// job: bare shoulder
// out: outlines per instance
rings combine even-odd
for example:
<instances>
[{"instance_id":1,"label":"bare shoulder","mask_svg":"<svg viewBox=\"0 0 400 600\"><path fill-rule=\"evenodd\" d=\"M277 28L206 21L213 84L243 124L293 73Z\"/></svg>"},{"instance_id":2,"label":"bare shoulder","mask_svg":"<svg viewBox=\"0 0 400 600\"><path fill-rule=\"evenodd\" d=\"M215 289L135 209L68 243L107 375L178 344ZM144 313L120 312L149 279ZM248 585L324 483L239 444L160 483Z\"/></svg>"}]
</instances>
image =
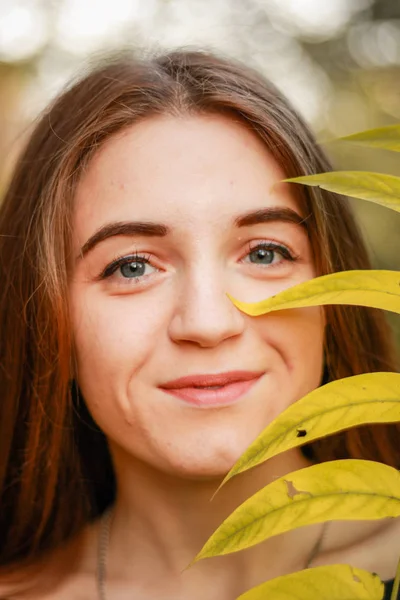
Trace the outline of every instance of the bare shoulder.
<instances>
[{"instance_id":1,"label":"bare shoulder","mask_svg":"<svg viewBox=\"0 0 400 600\"><path fill-rule=\"evenodd\" d=\"M330 523L327 530L327 542L325 551L321 553L320 559L315 561L315 565L327 563L331 564L343 562L368 571L377 573L381 579L385 581L393 579L395 575L400 551L400 517L398 518L383 519L376 521L338 521Z\"/></svg>"},{"instance_id":2,"label":"bare shoulder","mask_svg":"<svg viewBox=\"0 0 400 600\"><path fill-rule=\"evenodd\" d=\"M18 600L26 598L30 598L29 590L36 586L35 585L38 574L35 564L30 566L22 568L22 567L13 568L12 572L0 573L0 600Z\"/></svg>"},{"instance_id":3,"label":"bare shoulder","mask_svg":"<svg viewBox=\"0 0 400 600\"><path fill-rule=\"evenodd\" d=\"M87 552L87 548L93 548L93 537L95 533L95 526L89 525L76 536L59 548L50 552L35 564L20 570L16 569L12 575L0 575L0 600L97 600L94 572L94 557Z\"/></svg>"},{"instance_id":4,"label":"bare shoulder","mask_svg":"<svg viewBox=\"0 0 400 600\"><path fill-rule=\"evenodd\" d=\"M10 600L11 598L15 598L15 585L8 583L1 578L0 579L0 600Z\"/></svg>"},{"instance_id":5,"label":"bare shoulder","mask_svg":"<svg viewBox=\"0 0 400 600\"><path fill-rule=\"evenodd\" d=\"M72 597L75 600L95 600L97 597L93 579L81 575L68 578L63 580L56 585L49 586L46 581L42 586L42 582L36 583L28 582L24 582L24 584L4 582L0 581L0 600L71 600Z\"/></svg>"}]
</instances>

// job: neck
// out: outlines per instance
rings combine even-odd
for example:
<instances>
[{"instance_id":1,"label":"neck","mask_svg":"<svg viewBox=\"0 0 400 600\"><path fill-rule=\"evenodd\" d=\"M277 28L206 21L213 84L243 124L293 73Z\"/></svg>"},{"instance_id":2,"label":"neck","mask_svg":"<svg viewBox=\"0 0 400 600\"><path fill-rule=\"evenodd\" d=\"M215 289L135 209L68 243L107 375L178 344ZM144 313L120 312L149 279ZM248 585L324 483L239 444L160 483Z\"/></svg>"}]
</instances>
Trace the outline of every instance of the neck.
<instances>
[{"instance_id":1,"label":"neck","mask_svg":"<svg viewBox=\"0 0 400 600\"><path fill-rule=\"evenodd\" d=\"M235 508L258 490L279 477L309 464L298 451L285 453L252 470L246 472L227 483L210 502L222 478L191 480L161 472L142 462L133 459L118 448L112 448L117 481L117 495L112 517L108 557L108 572L114 572L115 577L136 579L148 570L168 579L182 577L182 571L192 560L212 533ZM214 583L216 565L221 576L232 583L239 572L242 581L248 579L251 586L272 577L304 567L311 549L319 534L319 526L300 531L293 531L270 539L244 552L235 553L209 561L201 561L183 574L188 580L195 571L194 577L202 577L201 582L207 580L204 575L212 575Z\"/></svg>"}]
</instances>

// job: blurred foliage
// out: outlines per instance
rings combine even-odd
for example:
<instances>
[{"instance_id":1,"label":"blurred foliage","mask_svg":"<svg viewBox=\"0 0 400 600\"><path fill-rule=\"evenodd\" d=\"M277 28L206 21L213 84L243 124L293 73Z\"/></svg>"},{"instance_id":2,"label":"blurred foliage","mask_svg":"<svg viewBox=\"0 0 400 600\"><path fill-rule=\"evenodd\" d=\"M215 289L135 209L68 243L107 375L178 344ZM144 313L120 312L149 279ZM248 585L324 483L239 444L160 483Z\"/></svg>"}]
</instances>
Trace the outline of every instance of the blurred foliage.
<instances>
[{"instance_id":1,"label":"blurred foliage","mask_svg":"<svg viewBox=\"0 0 400 600\"><path fill-rule=\"evenodd\" d=\"M132 49L194 45L204 46L239 58L260 70L277 84L311 124L322 142L369 128L386 126L400 121L400 2L392 0L278 0L149 0L95 0L0 0L0 171L0 198L15 159L34 118L72 75L86 66L90 57L128 47ZM400 251L399 218L376 206L354 201L354 208L369 246L374 268L400 269ZM385 151L348 147L344 144L329 143L325 146L337 169L374 171L398 175L400 157ZM400 325L397 318L392 320L400 342Z\"/></svg>"}]
</instances>

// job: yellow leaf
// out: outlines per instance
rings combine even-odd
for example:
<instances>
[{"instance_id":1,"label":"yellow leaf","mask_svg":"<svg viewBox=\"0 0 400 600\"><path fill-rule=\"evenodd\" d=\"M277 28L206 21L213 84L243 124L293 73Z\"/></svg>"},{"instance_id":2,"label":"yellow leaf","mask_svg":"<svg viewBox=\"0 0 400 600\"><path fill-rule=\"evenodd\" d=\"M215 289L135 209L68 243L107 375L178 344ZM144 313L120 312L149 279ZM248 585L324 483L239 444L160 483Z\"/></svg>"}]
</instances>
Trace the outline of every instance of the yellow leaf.
<instances>
[{"instance_id":1,"label":"yellow leaf","mask_svg":"<svg viewBox=\"0 0 400 600\"><path fill-rule=\"evenodd\" d=\"M380 148L398 152L400 152L400 125L393 125L385 127L372 129L339 138L338 141L344 141L358 144L370 147Z\"/></svg>"},{"instance_id":2,"label":"yellow leaf","mask_svg":"<svg viewBox=\"0 0 400 600\"><path fill-rule=\"evenodd\" d=\"M398 597L400 590L400 556L399 559L393 584L393 586L391 596L391 600L396 600Z\"/></svg>"},{"instance_id":3,"label":"yellow leaf","mask_svg":"<svg viewBox=\"0 0 400 600\"><path fill-rule=\"evenodd\" d=\"M322 566L297 572L270 580L239 596L236 600L264 600L268 599L275 600L382 600L384 593L384 585L377 575L345 564Z\"/></svg>"},{"instance_id":4,"label":"yellow leaf","mask_svg":"<svg viewBox=\"0 0 400 600\"><path fill-rule=\"evenodd\" d=\"M278 416L255 440L245 451L226 476L220 487L234 476L259 464L284 451L348 428L367 423L384 423L400 421L400 373L378 372L358 375L331 382L314 390L293 404Z\"/></svg>"},{"instance_id":5,"label":"yellow leaf","mask_svg":"<svg viewBox=\"0 0 400 600\"><path fill-rule=\"evenodd\" d=\"M306 176L297 177L283 180L287 182L296 183L312 186L318 186L326 190L353 197L373 202L391 209L400 212L400 178L395 176L385 174L360 171L335 171Z\"/></svg>"},{"instance_id":6,"label":"yellow leaf","mask_svg":"<svg viewBox=\"0 0 400 600\"><path fill-rule=\"evenodd\" d=\"M288 474L271 483L246 500L221 524L208 540L191 564L205 558L236 552L255 545L271 537L296 528L316 523L332 520L370 520L400 516L400 472L392 467L372 461L352 459L346 459L313 465Z\"/></svg>"},{"instance_id":7,"label":"yellow leaf","mask_svg":"<svg viewBox=\"0 0 400 600\"><path fill-rule=\"evenodd\" d=\"M259 316L276 310L280 310L321 305L345 304L372 307L387 310L400 314L400 272L384 270L353 270L339 272L317 277L289 288L264 300L254 303L246 303L235 299L228 294L232 302L243 312L252 316Z\"/></svg>"}]
</instances>

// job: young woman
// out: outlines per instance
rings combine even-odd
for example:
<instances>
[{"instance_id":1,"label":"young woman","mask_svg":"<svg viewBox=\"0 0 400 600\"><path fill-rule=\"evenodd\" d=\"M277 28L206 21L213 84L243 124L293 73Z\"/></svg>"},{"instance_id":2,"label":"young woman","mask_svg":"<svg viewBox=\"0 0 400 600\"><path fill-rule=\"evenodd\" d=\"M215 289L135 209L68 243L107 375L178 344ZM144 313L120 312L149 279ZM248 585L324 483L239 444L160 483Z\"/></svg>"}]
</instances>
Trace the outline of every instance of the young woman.
<instances>
[{"instance_id":1,"label":"young woman","mask_svg":"<svg viewBox=\"0 0 400 600\"><path fill-rule=\"evenodd\" d=\"M328 192L280 183L283 178L327 170L330 166L304 123L272 85L244 66L201 52L173 52L144 62L124 58L97 69L73 85L58 98L39 121L18 164L0 211L0 598L188 600L232 600L247 589L279 575L322 564L346 563L375 572L385 581L393 580L399 553L400 525L397 520L332 522L282 534L248 550L201 562L182 572L223 519L253 492L280 476L314 462L350 457L378 460L400 468L399 428L394 425L356 428L312 444L306 451L290 451L229 482L210 504L209 499L228 470L258 434L286 407L326 381L365 372L397 369L387 326L380 311L356 307L320 307L282 311L256 318L243 314L230 302L227 293L243 301L254 302L316 276L342 270L371 268L347 201Z\"/></svg>"}]
</instances>

